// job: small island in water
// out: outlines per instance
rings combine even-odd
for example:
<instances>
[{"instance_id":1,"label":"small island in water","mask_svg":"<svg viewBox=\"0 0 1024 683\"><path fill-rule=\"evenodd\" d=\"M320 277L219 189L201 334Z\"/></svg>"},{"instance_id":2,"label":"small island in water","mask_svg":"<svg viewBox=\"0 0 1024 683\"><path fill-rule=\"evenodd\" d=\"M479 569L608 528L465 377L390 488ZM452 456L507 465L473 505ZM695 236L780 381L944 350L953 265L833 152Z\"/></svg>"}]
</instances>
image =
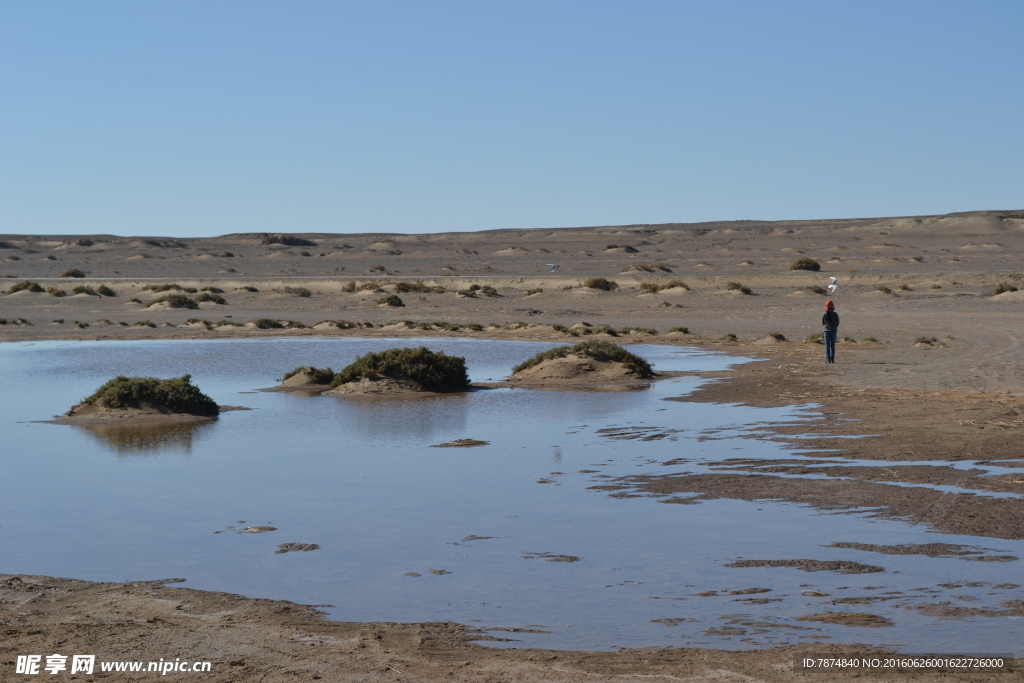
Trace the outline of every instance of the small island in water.
<instances>
[{"instance_id":1,"label":"small island in water","mask_svg":"<svg viewBox=\"0 0 1024 683\"><path fill-rule=\"evenodd\" d=\"M333 395L370 395L424 393L449 393L466 391L471 387L464 358L432 351L423 346L388 349L363 355L337 373L331 369L301 366L284 375L279 385L268 390L279 391L324 392Z\"/></svg>"},{"instance_id":2,"label":"small island in water","mask_svg":"<svg viewBox=\"0 0 1024 683\"><path fill-rule=\"evenodd\" d=\"M221 406L191 383L191 375L185 375L178 378L167 379L119 376L110 380L63 415L55 418L52 422L68 424L130 424L146 422L173 422L213 420L223 411L233 407Z\"/></svg>"}]
</instances>

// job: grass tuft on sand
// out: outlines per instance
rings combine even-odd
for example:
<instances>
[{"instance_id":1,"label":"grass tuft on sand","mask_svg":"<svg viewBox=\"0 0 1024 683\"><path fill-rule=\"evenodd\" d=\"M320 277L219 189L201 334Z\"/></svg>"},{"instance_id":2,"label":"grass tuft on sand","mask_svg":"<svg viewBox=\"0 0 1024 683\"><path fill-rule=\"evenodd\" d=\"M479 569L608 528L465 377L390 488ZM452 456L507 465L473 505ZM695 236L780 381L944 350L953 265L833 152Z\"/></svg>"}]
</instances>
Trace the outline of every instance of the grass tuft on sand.
<instances>
[{"instance_id":1,"label":"grass tuft on sand","mask_svg":"<svg viewBox=\"0 0 1024 683\"><path fill-rule=\"evenodd\" d=\"M584 281L583 286L587 288L605 291L612 291L616 290L620 287L617 282L609 280L603 277L592 277Z\"/></svg>"},{"instance_id":2,"label":"grass tuft on sand","mask_svg":"<svg viewBox=\"0 0 1024 683\"><path fill-rule=\"evenodd\" d=\"M9 295L21 291L25 291L37 293L45 291L37 282L31 281L23 281L11 286L7 293Z\"/></svg>"},{"instance_id":3,"label":"grass tuft on sand","mask_svg":"<svg viewBox=\"0 0 1024 683\"><path fill-rule=\"evenodd\" d=\"M625 367L635 372L642 378L648 378L653 377L653 368L645 359L629 352L617 344L604 340L587 340L574 345L561 346L538 354L513 368L513 374L529 369L547 360L563 358L569 355L573 355L591 358L598 361L619 362Z\"/></svg>"},{"instance_id":4,"label":"grass tuft on sand","mask_svg":"<svg viewBox=\"0 0 1024 683\"><path fill-rule=\"evenodd\" d=\"M431 351L423 346L415 348L395 348L365 354L336 374L331 384L332 388L365 378L373 380L385 377L396 379L407 379L417 382L426 390L439 392L464 390L470 384L464 358Z\"/></svg>"},{"instance_id":5,"label":"grass tuft on sand","mask_svg":"<svg viewBox=\"0 0 1024 683\"><path fill-rule=\"evenodd\" d=\"M119 376L107 382L91 395L83 400L82 404L96 402L100 405L109 408L125 408L143 401L150 402L171 412L214 416L219 414L219 405L192 384L190 375L172 379L161 379L150 377L133 377Z\"/></svg>"}]
</instances>

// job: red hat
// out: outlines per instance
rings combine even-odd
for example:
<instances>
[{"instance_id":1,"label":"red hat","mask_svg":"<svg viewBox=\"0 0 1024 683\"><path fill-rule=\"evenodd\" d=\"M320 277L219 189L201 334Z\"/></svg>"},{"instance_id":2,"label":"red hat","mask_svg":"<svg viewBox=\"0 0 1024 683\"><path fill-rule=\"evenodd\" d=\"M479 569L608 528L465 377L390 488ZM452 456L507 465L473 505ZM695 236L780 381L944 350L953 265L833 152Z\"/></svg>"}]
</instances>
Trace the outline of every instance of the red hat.
<instances>
[{"instance_id":1,"label":"red hat","mask_svg":"<svg viewBox=\"0 0 1024 683\"><path fill-rule=\"evenodd\" d=\"M832 300L829 300L825 302L825 310L826 310L830 311L835 309L834 304Z\"/></svg>"}]
</instances>

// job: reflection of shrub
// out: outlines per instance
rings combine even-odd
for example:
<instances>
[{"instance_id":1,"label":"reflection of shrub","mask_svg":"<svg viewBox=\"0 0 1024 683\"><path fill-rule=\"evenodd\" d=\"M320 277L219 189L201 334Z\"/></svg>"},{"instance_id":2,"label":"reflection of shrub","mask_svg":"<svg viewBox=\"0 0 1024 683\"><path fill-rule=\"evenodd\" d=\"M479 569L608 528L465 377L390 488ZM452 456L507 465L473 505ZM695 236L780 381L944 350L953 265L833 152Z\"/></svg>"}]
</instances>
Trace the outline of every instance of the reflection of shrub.
<instances>
[{"instance_id":1,"label":"reflection of shrub","mask_svg":"<svg viewBox=\"0 0 1024 683\"><path fill-rule=\"evenodd\" d=\"M159 298L149 303L146 307L151 307L160 303L166 303L171 308L178 308L195 309L198 305L196 301L182 294L171 294Z\"/></svg>"},{"instance_id":2,"label":"reflection of shrub","mask_svg":"<svg viewBox=\"0 0 1024 683\"><path fill-rule=\"evenodd\" d=\"M117 293L109 287L105 285L101 285L95 290L98 294L109 297L116 297Z\"/></svg>"},{"instance_id":3,"label":"reflection of shrub","mask_svg":"<svg viewBox=\"0 0 1024 683\"><path fill-rule=\"evenodd\" d=\"M97 401L100 405L110 408L124 408L143 402L152 403L175 412L212 416L219 414L219 406L210 398L199 391L198 387L192 385L190 375L185 375L179 378L165 380L149 377L131 377L119 376L107 382L93 394L82 401L83 404Z\"/></svg>"},{"instance_id":4,"label":"reflection of shrub","mask_svg":"<svg viewBox=\"0 0 1024 683\"><path fill-rule=\"evenodd\" d=\"M583 286L592 289L598 289L604 291L613 291L619 288L618 284L603 277L592 277L584 281Z\"/></svg>"},{"instance_id":5,"label":"reflection of shrub","mask_svg":"<svg viewBox=\"0 0 1024 683\"><path fill-rule=\"evenodd\" d=\"M643 358L627 351L622 347L609 341L601 340L588 340L577 344L558 347L538 354L513 368L513 373L517 373L535 366L544 361L574 355L588 357L598 361L619 362L625 367L637 373L639 377L649 378L653 376L653 370L650 364Z\"/></svg>"},{"instance_id":6,"label":"reflection of shrub","mask_svg":"<svg viewBox=\"0 0 1024 683\"><path fill-rule=\"evenodd\" d=\"M19 291L37 292L44 292L43 288L36 282L32 281L23 281L14 285L8 290L8 294L13 294Z\"/></svg>"},{"instance_id":7,"label":"reflection of shrub","mask_svg":"<svg viewBox=\"0 0 1024 683\"><path fill-rule=\"evenodd\" d=\"M388 377L394 379L408 379L418 383L428 390L435 391L448 391L464 389L470 384L464 358L431 351L423 346L416 348L396 348L366 354L336 374L331 384L333 388L360 379L376 379L380 377Z\"/></svg>"},{"instance_id":8,"label":"reflection of shrub","mask_svg":"<svg viewBox=\"0 0 1024 683\"><path fill-rule=\"evenodd\" d=\"M66 270L61 273L60 277L65 278L71 277L72 278L81 278L86 277L86 273L76 268Z\"/></svg>"},{"instance_id":9,"label":"reflection of shrub","mask_svg":"<svg viewBox=\"0 0 1024 683\"><path fill-rule=\"evenodd\" d=\"M386 305L390 307L404 307L405 305L401 298L394 294L391 294L387 296L382 298L378 301L378 305Z\"/></svg>"},{"instance_id":10,"label":"reflection of shrub","mask_svg":"<svg viewBox=\"0 0 1024 683\"><path fill-rule=\"evenodd\" d=\"M790 271L799 270L816 271L820 271L820 265L816 260L806 257L802 257L792 263L789 268Z\"/></svg>"},{"instance_id":11,"label":"reflection of shrub","mask_svg":"<svg viewBox=\"0 0 1024 683\"><path fill-rule=\"evenodd\" d=\"M333 370L329 368L318 369L312 366L300 366L285 374L279 381L285 381L301 372L307 372L312 375L314 380L318 383L323 384L329 384L333 379L335 374Z\"/></svg>"},{"instance_id":12,"label":"reflection of shrub","mask_svg":"<svg viewBox=\"0 0 1024 683\"><path fill-rule=\"evenodd\" d=\"M254 326L260 329L279 329L285 327L282 323L275 319L263 318L252 321Z\"/></svg>"},{"instance_id":13,"label":"reflection of shrub","mask_svg":"<svg viewBox=\"0 0 1024 683\"><path fill-rule=\"evenodd\" d=\"M1016 286L1005 283L1001 283L992 293L993 296L1003 293L1008 292L1014 292L1019 290Z\"/></svg>"}]
</instances>

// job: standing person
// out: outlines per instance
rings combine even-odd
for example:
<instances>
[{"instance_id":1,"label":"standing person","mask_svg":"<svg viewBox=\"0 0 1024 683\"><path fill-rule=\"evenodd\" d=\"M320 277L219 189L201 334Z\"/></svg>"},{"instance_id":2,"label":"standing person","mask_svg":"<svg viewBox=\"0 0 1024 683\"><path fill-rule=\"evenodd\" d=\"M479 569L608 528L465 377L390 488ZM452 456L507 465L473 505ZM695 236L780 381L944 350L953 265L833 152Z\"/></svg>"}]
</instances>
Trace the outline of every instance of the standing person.
<instances>
[{"instance_id":1,"label":"standing person","mask_svg":"<svg viewBox=\"0 0 1024 683\"><path fill-rule=\"evenodd\" d=\"M834 363L836 338L840 320L838 315L835 311L835 306L832 300L828 300L825 304L825 310L822 316L823 333L826 359L826 363Z\"/></svg>"}]
</instances>

